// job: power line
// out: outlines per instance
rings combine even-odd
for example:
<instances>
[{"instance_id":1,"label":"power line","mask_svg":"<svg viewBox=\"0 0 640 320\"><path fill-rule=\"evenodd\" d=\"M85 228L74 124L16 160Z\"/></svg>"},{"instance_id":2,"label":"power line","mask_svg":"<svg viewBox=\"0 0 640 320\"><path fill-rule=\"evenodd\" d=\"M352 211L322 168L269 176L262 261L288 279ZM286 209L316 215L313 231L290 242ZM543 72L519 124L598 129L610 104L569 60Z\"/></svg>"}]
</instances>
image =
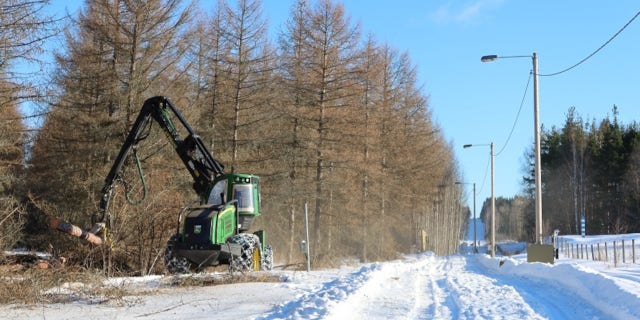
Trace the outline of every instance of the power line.
<instances>
[{"instance_id":1,"label":"power line","mask_svg":"<svg viewBox=\"0 0 640 320\"><path fill-rule=\"evenodd\" d=\"M538 74L539 76L548 77L558 75L568 71L574 68L583 63L592 57L611 42L613 40L628 26L640 15L640 11L638 11L625 25L608 40L601 46L586 57L575 64L563 70L557 72L546 74Z\"/></svg>"},{"instance_id":2,"label":"power line","mask_svg":"<svg viewBox=\"0 0 640 320\"><path fill-rule=\"evenodd\" d=\"M502 147L494 156L498 156L504 151L510 140L515 129L517 123L519 119L520 114L523 107L524 103L528 90L529 85L533 74L534 73L530 71L528 79L519 108L515 119L510 132L503 146Z\"/></svg>"},{"instance_id":3,"label":"power line","mask_svg":"<svg viewBox=\"0 0 640 320\"><path fill-rule=\"evenodd\" d=\"M482 193L483 190L485 185L486 179L488 175L490 164L491 159L489 158L486 165L484 177L483 177L481 185L480 183L480 188L478 192L476 193L478 194Z\"/></svg>"}]
</instances>

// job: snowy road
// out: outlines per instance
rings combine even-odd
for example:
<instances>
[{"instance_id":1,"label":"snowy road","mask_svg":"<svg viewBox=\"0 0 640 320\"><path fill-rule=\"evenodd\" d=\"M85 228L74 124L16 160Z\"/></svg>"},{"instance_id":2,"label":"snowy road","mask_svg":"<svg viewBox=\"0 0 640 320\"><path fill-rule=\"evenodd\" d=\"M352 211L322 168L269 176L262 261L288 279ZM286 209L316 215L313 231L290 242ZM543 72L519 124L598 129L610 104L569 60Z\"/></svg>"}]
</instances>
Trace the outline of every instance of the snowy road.
<instances>
[{"instance_id":1,"label":"snowy road","mask_svg":"<svg viewBox=\"0 0 640 320\"><path fill-rule=\"evenodd\" d=\"M437 257L430 255L410 258L406 260L367 266L308 292L297 299L291 301L258 319L304 319L313 318L336 319L480 319L494 318L519 319L607 319L613 316L595 308L592 304L564 287L560 287L539 279L510 274L501 274L500 269L494 271L484 265L474 256Z\"/></svg>"},{"instance_id":2,"label":"snowy road","mask_svg":"<svg viewBox=\"0 0 640 320\"><path fill-rule=\"evenodd\" d=\"M527 263L521 258L491 258L485 254L439 257L429 253L407 256L400 260L309 272L291 271L273 271L283 278L285 282L271 283L253 282L201 287L177 287L169 285L171 278L156 276L114 279L110 281L116 287L146 294L127 296L115 301L83 298L67 304L0 305L0 319L234 319L259 319L264 320L289 319L534 319L640 319L640 265L635 264L614 268L600 262L585 262L561 258L555 265ZM69 291L63 288L59 292Z\"/></svg>"}]
</instances>

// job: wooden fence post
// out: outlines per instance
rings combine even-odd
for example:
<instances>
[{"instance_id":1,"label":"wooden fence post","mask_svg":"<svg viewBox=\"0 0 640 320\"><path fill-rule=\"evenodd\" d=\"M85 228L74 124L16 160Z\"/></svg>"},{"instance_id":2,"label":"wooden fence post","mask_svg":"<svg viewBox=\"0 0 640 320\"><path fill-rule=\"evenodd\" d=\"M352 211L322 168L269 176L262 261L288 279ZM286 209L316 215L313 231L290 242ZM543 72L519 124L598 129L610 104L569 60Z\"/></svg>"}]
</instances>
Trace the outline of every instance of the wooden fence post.
<instances>
[{"instance_id":1,"label":"wooden fence post","mask_svg":"<svg viewBox=\"0 0 640 320\"><path fill-rule=\"evenodd\" d=\"M602 261L601 255L600 244L601 243L597 243L598 259L598 261Z\"/></svg>"},{"instance_id":2,"label":"wooden fence post","mask_svg":"<svg viewBox=\"0 0 640 320\"><path fill-rule=\"evenodd\" d=\"M587 244L567 243L567 241L563 241L565 256L575 259L584 259L589 260L589 249L591 252L591 259L594 261L610 262L609 245L605 240L604 244L604 248L601 248L601 243L597 242L596 244ZM626 261L631 260L632 265L638 263L636 257L636 239L631 239L631 245L630 259L628 259L627 254L628 249L626 247L629 243L623 239L621 240L612 241L613 249L612 251L613 257L611 258L616 268L621 260L623 265L629 263ZM618 247L618 246L621 246L621 252ZM602 255L604 249L604 258ZM622 259L620 259L619 253L621 255ZM597 258L596 255L596 250L597 252Z\"/></svg>"},{"instance_id":3,"label":"wooden fence post","mask_svg":"<svg viewBox=\"0 0 640 320\"><path fill-rule=\"evenodd\" d=\"M572 244L570 245L571 247L571 251L570 255L573 260L574 256L574 245L576 244Z\"/></svg>"},{"instance_id":4,"label":"wooden fence post","mask_svg":"<svg viewBox=\"0 0 640 320\"><path fill-rule=\"evenodd\" d=\"M578 244L577 249L578 249L578 253L577 257L578 259L582 259L582 244Z\"/></svg>"}]
</instances>

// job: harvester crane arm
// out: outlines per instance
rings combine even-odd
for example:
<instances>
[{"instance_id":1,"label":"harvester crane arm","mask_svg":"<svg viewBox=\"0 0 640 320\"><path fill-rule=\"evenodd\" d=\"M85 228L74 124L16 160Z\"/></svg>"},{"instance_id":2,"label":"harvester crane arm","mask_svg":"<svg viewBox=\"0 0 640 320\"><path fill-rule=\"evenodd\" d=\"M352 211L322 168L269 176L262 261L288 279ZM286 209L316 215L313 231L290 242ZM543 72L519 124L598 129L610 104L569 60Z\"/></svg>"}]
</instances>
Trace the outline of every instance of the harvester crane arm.
<instances>
[{"instance_id":1,"label":"harvester crane arm","mask_svg":"<svg viewBox=\"0 0 640 320\"><path fill-rule=\"evenodd\" d=\"M98 211L92 218L96 224L89 232L55 217L50 217L50 224L52 228L80 238L96 245L109 244L106 231L104 241L97 233L112 220L108 210L115 186L119 182L123 184L126 198L130 203L135 204L145 199L146 185L137 146L149 136L151 127L155 121L160 127L193 178L193 188L200 199L200 203L192 202L183 208L178 215L176 233L170 237L165 248L164 259L166 269L171 273L185 273L211 266L228 263L230 270L271 270L273 263L273 253L270 245L266 245L265 231L261 229L249 234L254 218L260 216L260 191L259 176L246 173L224 173L222 165L210 153L203 142L168 98L157 95L145 101L116 158L114 163L105 179ZM142 198L135 202L129 198L129 188L124 176L123 169L127 160L131 155L135 159L143 190Z\"/></svg>"},{"instance_id":2,"label":"harvester crane arm","mask_svg":"<svg viewBox=\"0 0 640 320\"><path fill-rule=\"evenodd\" d=\"M99 209L99 222L104 220L116 181L120 180L121 169L131 152L135 152L137 144L146 137L144 131L149 121L154 120L164 132L194 180L193 188L201 198L206 198L213 180L224 173L224 168L210 153L201 139L167 97L157 96L146 100L131 129L110 171L106 177ZM187 136L183 138L174 125L171 117L175 117L187 132Z\"/></svg>"}]
</instances>

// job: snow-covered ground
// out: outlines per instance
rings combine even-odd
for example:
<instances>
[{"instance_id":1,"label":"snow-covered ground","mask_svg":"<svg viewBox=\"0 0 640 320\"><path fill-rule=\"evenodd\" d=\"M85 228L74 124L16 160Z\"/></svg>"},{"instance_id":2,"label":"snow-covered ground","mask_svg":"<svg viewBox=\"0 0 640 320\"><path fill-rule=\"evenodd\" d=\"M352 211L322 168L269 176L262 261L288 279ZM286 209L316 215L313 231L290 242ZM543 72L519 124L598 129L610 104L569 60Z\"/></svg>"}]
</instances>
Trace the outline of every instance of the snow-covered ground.
<instances>
[{"instance_id":1,"label":"snow-covered ground","mask_svg":"<svg viewBox=\"0 0 640 320\"><path fill-rule=\"evenodd\" d=\"M491 258L485 254L462 254L445 257L434 256L431 252L409 255L395 261L349 266L331 270L303 271L275 271L284 281L273 283L248 283L202 287L177 287L169 285L166 278L159 276L111 279L111 285L132 288L146 293L124 297L115 301L96 299L80 299L71 304L0 305L0 318L5 319L343 319L640 319L640 264L627 264L614 268L611 263L567 259L561 255L554 265L526 262L526 254L504 257ZM60 292L73 291L68 288L59 288Z\"/></svg>"}]
</instances>

